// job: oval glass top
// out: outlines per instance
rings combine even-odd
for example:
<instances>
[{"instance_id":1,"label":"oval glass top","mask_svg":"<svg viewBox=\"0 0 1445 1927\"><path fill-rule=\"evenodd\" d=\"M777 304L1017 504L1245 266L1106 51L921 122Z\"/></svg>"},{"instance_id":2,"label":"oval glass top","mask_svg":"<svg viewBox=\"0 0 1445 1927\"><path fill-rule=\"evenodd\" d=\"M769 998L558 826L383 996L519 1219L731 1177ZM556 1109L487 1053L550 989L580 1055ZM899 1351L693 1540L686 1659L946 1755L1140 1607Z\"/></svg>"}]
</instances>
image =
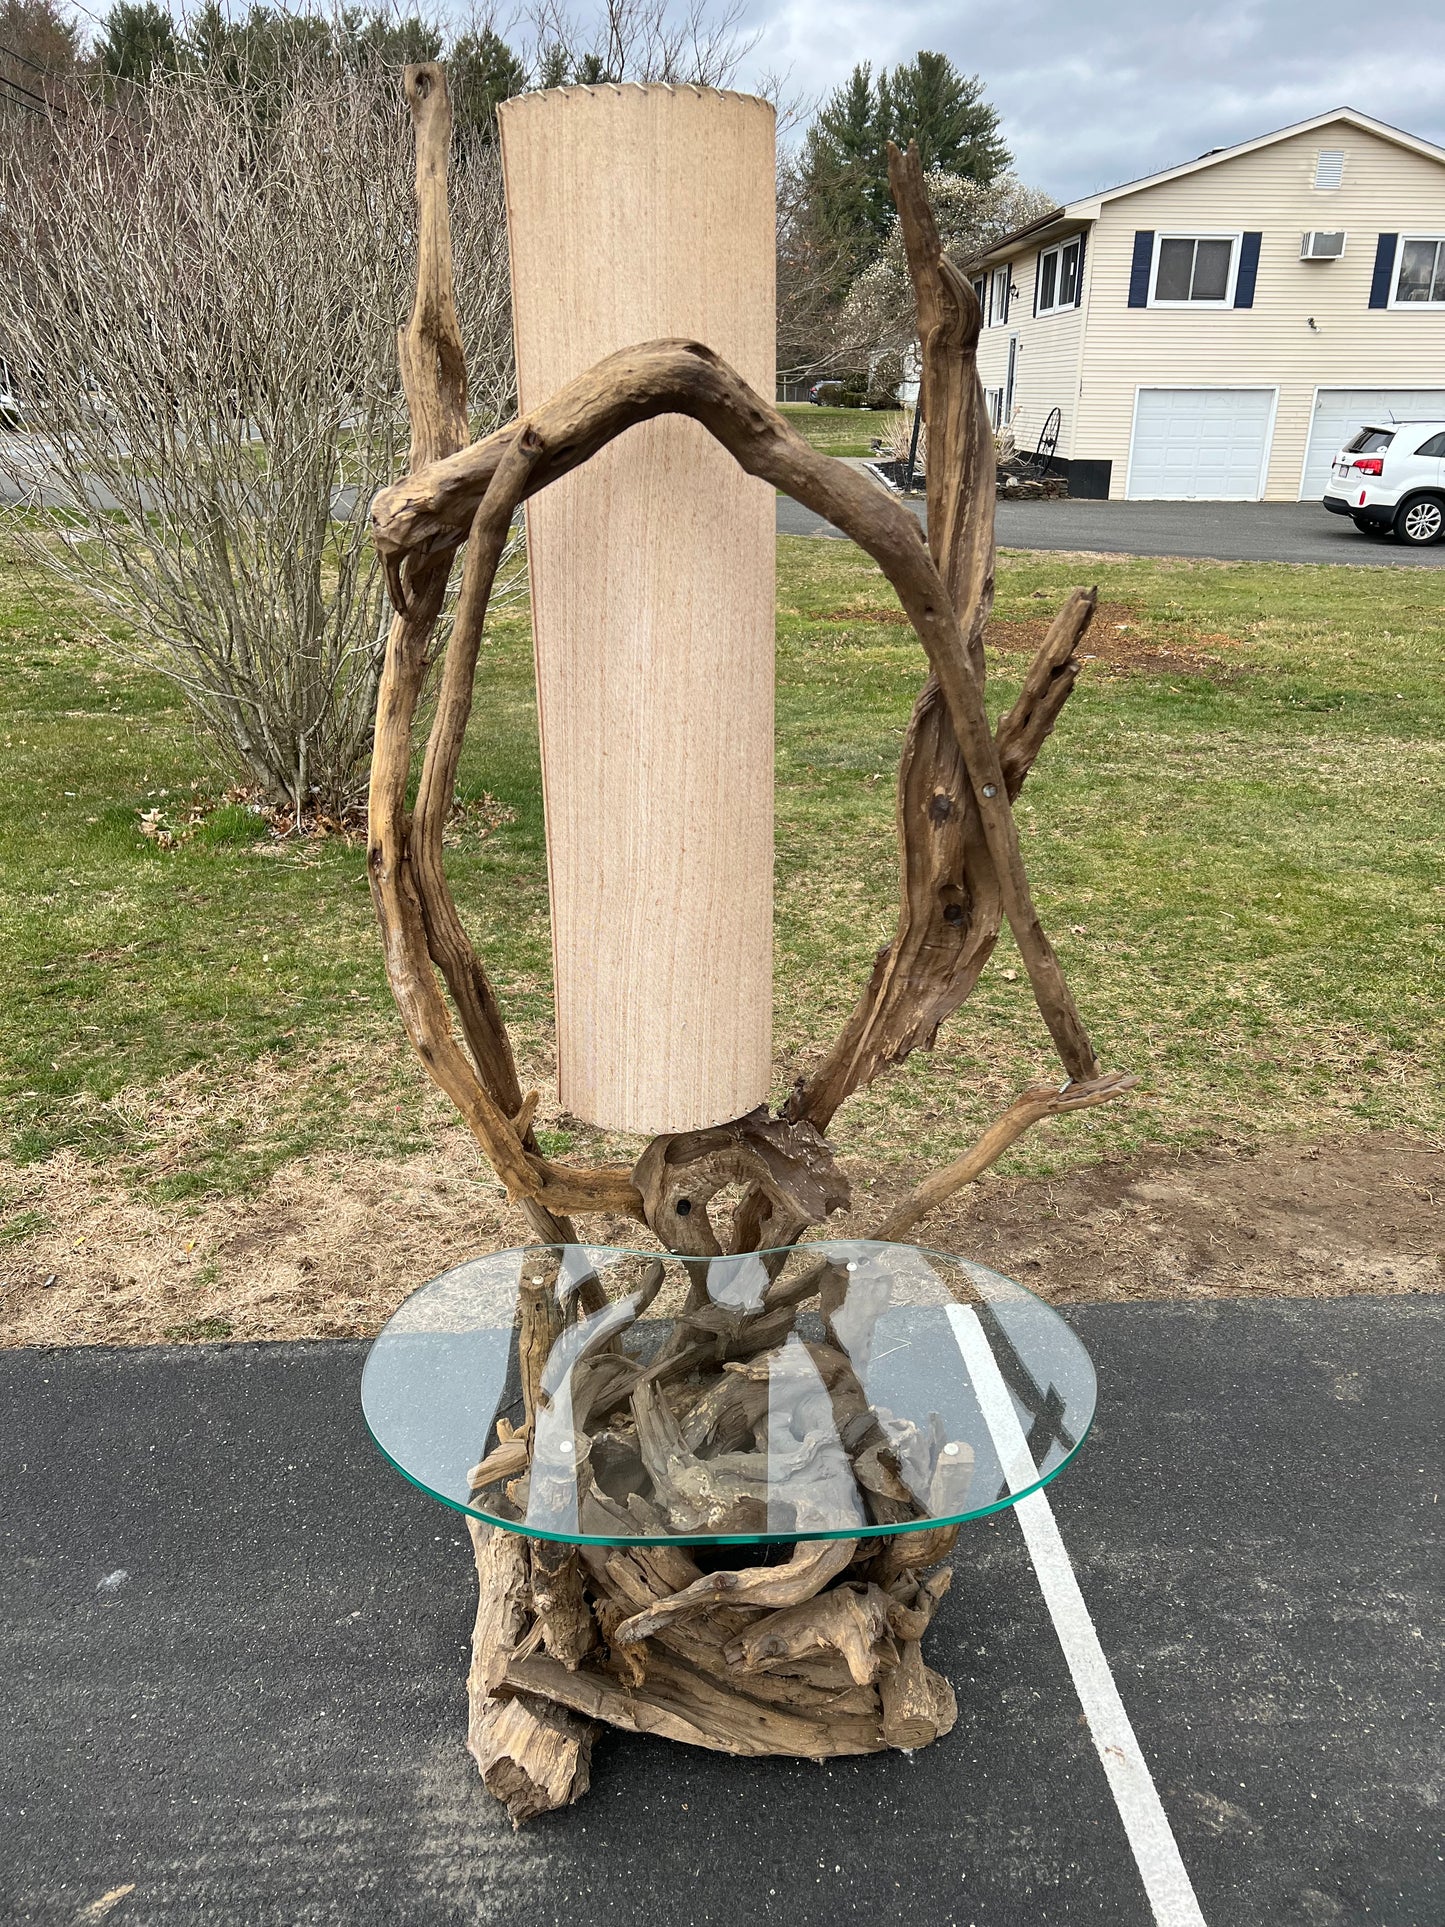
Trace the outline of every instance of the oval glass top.
<instances>
[{"instance_id":1,"label":"oval glass top","mask_svg":"<svg viewBox=\"0 0 1445 1927\"><path fill-rule=\"evenodd\" d=\"M363 1414L377 1446L407 1478L449 1506L511 1531L578 1544L755 1543L888 1535L962 1521L1000 1509L1054 1477L1076 1453L1093 1418L1096 1376L1082 1343L1055 1310L1016 1283L965 1260L903 1244L833 1241L737 1256L684 1258L592 1245L531 1246L475 1258L415 1291L385 1326L367 1357L362 1386Z\"/></svg>"}]
</instances>

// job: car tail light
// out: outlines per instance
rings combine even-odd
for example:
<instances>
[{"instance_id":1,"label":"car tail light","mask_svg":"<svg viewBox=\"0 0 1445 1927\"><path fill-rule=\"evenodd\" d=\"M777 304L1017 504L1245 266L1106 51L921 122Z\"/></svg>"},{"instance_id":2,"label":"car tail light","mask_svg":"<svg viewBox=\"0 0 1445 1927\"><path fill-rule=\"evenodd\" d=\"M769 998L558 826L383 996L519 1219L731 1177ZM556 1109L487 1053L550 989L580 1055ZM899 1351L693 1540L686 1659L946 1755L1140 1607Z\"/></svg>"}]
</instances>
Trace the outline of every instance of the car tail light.
<instances>
[{"instance_id":1,"label":"car tail light","mask_svg":"<svg viewBox=\"0 0 1445 1927\"><path fill-rule=\"evenodd\" d=\"M1355 459L1352 466L1361 473L1376 476L1381 476L1383 468L1383 458L1379 456L1366 456Z\"/></svg>"}]
</instances>

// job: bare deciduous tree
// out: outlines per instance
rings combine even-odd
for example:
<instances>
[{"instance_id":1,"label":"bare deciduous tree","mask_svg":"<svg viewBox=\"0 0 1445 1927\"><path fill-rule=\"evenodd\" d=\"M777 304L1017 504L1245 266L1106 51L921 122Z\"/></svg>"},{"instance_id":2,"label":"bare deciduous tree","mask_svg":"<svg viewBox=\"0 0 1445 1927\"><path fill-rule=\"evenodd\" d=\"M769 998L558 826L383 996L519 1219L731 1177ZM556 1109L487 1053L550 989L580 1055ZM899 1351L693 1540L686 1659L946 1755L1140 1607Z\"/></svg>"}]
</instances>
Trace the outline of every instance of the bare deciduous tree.
<instances>
[{"instance_id":1,"label":"bare deciduous tree","mask_svg":"<svg viewBox=\"0 0 1445 1927\"><path fill-rule=\"evenodd\" d=\"M1008 233L1042 218L1057 206L1053 198L1007 174L984 184L933 168L926 176L926 188L946 258L959 269ZM913 290L902 232L895 218L879 258L853 281L844 302L839 325L841 352L854 358L898 354L908 349L917 335Z\"/></svg>"},{"instance_id":2,"label":"bare deciduous tree","mask_svg":"<svg viewBox=\"0 0 1445 1927\"><path fill-rule=\"evenodd\" d=\"M387 623L366 525L369 499L406 461L408 433L396 370L396 328L408 308L416 254L409 148L395 75L352 71L323 56L249 86L194 70L155 81L123 111L73 88L56 139L37 138L0 158L0 347L26 399L26 435L0 435L0 469L10 482L7 525L27 556L99 599L122 619L115 647L173 680L232 770L293 810L342 810L363 786ZM484 433L514 406L505 236L495 150L477 143L452 176L457 293L472 379L470 417Z\"/></svg>"},{"instance_id":3,"label":"bare deciduous tree","mask_svg":"<svg viewBox=\"0 0 1445 1927\"><path fill-rule=\"evenodd\" d=\"M726 88L757 39L742 32L743 0L605 0L580 21L565 0L533 0L528 27L538 84L652 82Z\"/></svg>"}]
</instances>

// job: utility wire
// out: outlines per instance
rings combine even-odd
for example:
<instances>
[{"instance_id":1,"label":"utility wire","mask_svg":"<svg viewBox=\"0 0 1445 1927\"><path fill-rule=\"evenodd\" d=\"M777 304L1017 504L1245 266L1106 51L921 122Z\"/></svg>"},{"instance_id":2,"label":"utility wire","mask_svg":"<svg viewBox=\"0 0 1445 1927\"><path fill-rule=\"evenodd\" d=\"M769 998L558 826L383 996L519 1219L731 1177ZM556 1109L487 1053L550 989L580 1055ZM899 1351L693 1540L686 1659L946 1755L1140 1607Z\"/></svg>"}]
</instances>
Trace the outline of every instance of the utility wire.
<instances>
[{"instance_id":1,"label":"utility wire","mask_svg":"<svg viewBox=\"0 0 1445 1927\"><path fill-rule=\"evenodd\" d=\"M20 83L11 79L7 76L0 75L6 85L14 89L17 93L24 94L30 99L48 107L49 104L45 97Z\"/></svg>"},{"instance_id":2,"label":"utility wire","mask_svg":"<svg viewBox=\"0 0 1445 1927\"><path fill-rule=\"evenodd\" d=\"M10 59L43 75L49 76L55 71L12 49L0 46L0 56Z\"/></svg>"},{"instance_id":3,"label":"utility wire","mask_svg":"<svg viewBox=\"0 0 1445 1927\"><path fill-rule=\"evenodd\" d=\"M52 118L46 109L30 104L37 96L29 95L29 90L19 89L13 94L0 93L0 103L16 106L40 118L47 119ZM15 84L0 74L0 87L13 88Z\"/></svg>"},{"instance_id":4,"label":"utility wire","mask_svg":"<svg viewBox=\"0 0 1445 1927\"><path fill-rule=\"evenodd\" d=\"M34 113L43 111L47 117L55 113L65 118L65 110L56 106L43 95L27 87L5 75L0 74L0 83L12 90L14 95L25 97L27 101L39 103L38 107L30 108ZM0 59L10 58L21 59L0 46ZM23 64L34 67L35 63L27 61Z\"/></svg>"}]
</instances>

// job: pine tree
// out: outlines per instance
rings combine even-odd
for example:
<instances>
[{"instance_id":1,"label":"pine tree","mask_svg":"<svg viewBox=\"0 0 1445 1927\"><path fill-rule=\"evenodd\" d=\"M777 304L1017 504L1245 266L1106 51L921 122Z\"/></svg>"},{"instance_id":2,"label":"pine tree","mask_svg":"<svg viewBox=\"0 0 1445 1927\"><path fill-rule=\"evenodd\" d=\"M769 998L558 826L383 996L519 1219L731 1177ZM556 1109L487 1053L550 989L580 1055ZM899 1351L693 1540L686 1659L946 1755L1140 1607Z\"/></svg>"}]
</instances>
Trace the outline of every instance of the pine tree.
<instances>
[{"instance_id":1,"label":"pine tree","mask_svg":"<svg viewBox=\"0 0 1445 1927\"><path fill-rule=\"evenodd\" d=\"M986 186L1009 167L1011 156L1000 135L998 112L986 101L980 76L963 76L945 55L921 50L911 63L900 65L879 80L879 119L900 148L916 139L924 170L939 169Z\"/></svg>"},{"instance_id":2,"label":"pine tree","mask_svg":"<svg viewBox=\"0 0 1445 1927\"><path fill-rule=\"evenodd\" d=\"M508 45L489 27L464 35L453 45L447 59L447 75L459 134L494 137L496 109L501 102L525 90L528 84L527 68Z\"/></svg>"},{"instance_id":3,"label":"pine tree","mask_svg":"<svg viewBox=\"0 0 1445 1927\"><path fill-rule=\"evenodd\" d=\"M997 111L986 101L980 77L962 75L945 55L921 50L912 61L880 73L875 83L867 63L855 67L848 81L825 102L807 136L803 161L807 221L831 243L841 281L838 293L877 258L890 227L893 211L887 173L887 143L892 140L902 147L916 139L925 169L942 168L946 173L987 185L1007 168L1011 157L1001 137Z\"/></svg>"},{"instance_id":4,"label":"pine tree","mask_svg":"<svg viewBox=\"0 0 1445 1927\"><path fill-rule=\"evenodd\" d=\"M143 85L157 72L175 66L178 45L175 27L170 14L153 0L118 0L104 19L102 33L96 49L101 70L111 77Z\"/></svg>"}]
</instances>

